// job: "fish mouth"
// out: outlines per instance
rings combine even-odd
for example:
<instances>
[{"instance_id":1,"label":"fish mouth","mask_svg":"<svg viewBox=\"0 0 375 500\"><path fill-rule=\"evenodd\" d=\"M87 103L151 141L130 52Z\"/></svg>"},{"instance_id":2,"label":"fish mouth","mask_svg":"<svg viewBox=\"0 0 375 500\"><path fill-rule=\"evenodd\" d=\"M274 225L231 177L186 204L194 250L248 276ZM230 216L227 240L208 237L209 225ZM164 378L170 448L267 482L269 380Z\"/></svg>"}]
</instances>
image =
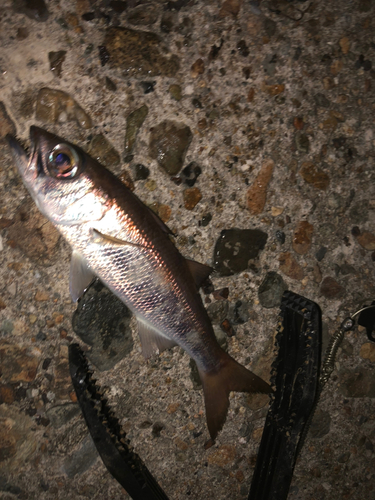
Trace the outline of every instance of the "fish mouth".
<instances>
[{"instance_id":1,"label":"fish mouth","mask_svg":"<svg viewBox=\"0 0 375 500\"><path fill-rule=\"evenodd\" d=\"M39 176L44 171L41 167L40 155L41 149L41 138L44 131L40 128L35 126L31 126L29 134L30 144L29 151L23 147L20 141L13 136L9 134L5 137L7 141L20 174L25 180L32 180Z\"/></svg>"},{"instance_id":2,"label":"fish mouth","mask_svg":"<svg viewBox=\"0 0 375 500\"><path fill-rule=\"evenodd\" d=\"M7 134L6 138L17 167L22 177L24 178L30 174L34 170L37 163L37 147L34 138L30 138L31 142L29 152L24 148L20 141L13 136L14 135Z\"/></svg>"}]
</instances>

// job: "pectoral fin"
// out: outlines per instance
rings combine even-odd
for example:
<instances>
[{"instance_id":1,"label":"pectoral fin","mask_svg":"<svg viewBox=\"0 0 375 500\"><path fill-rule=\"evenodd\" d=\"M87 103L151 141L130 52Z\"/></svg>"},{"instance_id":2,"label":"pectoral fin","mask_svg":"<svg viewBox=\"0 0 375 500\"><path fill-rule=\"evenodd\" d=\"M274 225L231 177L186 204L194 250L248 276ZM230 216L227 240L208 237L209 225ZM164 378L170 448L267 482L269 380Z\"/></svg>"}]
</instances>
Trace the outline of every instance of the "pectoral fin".
<instances>
[{"instance_id":1,"label":"pectoral fin","mask_svg":"<svg viewBox=\"0 0 375 500\"><path fill-rule=\"evenodd\" d=\"M95 276L89 267L85 259L77 252L73 251L71 259L70 272L69 287L72 300L75 302L82 296L84 292L88 287Z\"/></svg>"},{"instance_id":2,"label":"pectoral fin","mask_svg":"<svg viewBox=\"0 0 375 500\"><path fill-rule=\"evenodd\" d=\"M95 236L100 239L107 242L118 245L123 246L127 246L142 247L139 244L123 240L113 236L107 235L103 233L102 233L98 230L93 228L92 230Z\"/></svg>"},{"instance_id":3,"label":"pectoral fin","mask_svg":"<svg viewBox=\"0 0 375 500\"><path fill-rule=\"evenodd\" d=\"M174 341L167 338L163 336L151 326L142 320L137 317L138 325L138 332L140 337L142 348L142 353L146 360L153 355L161 352L177 345Z\"/></svg>"}]
</instances>

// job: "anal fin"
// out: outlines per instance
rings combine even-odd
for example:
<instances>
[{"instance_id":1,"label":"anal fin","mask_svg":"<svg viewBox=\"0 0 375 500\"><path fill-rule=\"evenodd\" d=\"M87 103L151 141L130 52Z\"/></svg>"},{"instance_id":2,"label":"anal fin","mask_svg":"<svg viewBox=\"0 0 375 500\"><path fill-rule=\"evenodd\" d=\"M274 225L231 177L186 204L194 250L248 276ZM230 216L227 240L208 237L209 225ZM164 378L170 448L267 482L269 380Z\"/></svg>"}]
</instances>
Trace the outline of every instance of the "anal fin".
<instances>
[{"instance_id":1,"label":"anal fin","mask_svg":"<svg viewBox=\"0 0 375 500\"><path fill-rule=\"evenodd\" d=\"M138 332L140 337L142 348L142 353L146 360L152 356L177 345L176 342L163 336L151 326L139 318L137 318L138 326Z\"/></svg>"}]
</instances>

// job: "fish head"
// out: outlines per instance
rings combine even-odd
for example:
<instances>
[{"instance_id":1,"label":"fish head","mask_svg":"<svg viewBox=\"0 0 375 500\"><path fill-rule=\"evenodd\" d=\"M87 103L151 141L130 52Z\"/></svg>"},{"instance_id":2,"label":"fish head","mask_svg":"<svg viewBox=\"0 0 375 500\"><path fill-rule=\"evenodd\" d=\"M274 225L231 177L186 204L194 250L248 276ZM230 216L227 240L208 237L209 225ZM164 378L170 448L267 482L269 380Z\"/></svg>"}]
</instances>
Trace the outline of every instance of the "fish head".
<instances>
[{"instance_id":1,"label":"fish head","mask_svg":"<svg viewBox=\"0 0 375 500\"><path fill-rule=\"evenodd\" d=\"M40 211L56 225L74 225L89 221L101 220L106 210L106 201L105 196L99 194L95 177L95 168L97 163L88 156L83 150L53 134L35 126L30 127L30 152L29 156L17 140L13 137L7 137L16 165L26 187Z\"/></svg>"}]
</instances>

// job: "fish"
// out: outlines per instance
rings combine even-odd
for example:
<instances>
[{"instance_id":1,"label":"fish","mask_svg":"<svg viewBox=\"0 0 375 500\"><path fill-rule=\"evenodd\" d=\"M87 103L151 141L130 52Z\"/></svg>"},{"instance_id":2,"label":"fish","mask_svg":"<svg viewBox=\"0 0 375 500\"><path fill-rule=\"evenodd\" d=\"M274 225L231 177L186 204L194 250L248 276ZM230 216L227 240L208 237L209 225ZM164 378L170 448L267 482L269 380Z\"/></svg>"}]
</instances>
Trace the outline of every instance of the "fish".
<instances>
[{"instance_id":1,"label":"fish","mask_svg":"<svg viewBox=\"0 0 375 500\"><path fill-rule=\"evenodd\" d=\"M231 391L254 393L271 393L269 384L236 361L218 345L210 319L199 294L199 287L212 271L211 267L183 257L172 241L171 231L164 222L111 172L77 146L37 126L31 126L29 155L16 138L8 136L8 143L22 180L38 208L55 226L72 248L69 282L70 294L76 303L95 277L99 278L110 290L126 304L136 317L143 355L146 359L176 345L180 346L196 363L203 388L207 426L211 439L215 440L225 422L229 406L229 395Z\"/></svg>"}]
</instances>

